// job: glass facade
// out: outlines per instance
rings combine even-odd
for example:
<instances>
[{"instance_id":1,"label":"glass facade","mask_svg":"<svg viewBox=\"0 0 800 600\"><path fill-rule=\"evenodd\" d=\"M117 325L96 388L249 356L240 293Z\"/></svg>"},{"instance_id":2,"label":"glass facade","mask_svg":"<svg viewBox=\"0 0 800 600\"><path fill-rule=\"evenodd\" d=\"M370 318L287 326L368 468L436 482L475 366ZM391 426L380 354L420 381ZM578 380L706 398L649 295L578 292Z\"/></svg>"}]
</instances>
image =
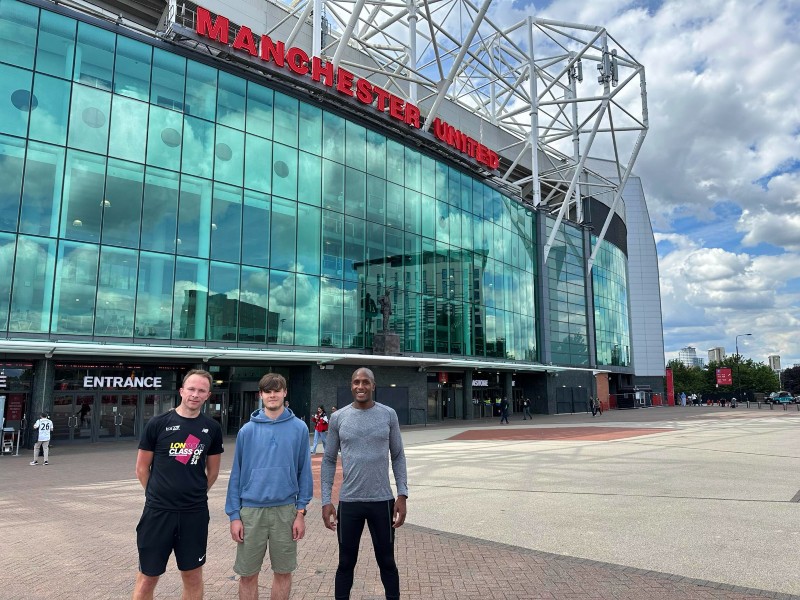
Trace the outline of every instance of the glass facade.
<instances>
[{"instance_id":1,"label":"glass facade","mask_svg":"<svg viewBox=\"0 0 800 600\"><path fill-rule=\"evenodd\" d=\"M470 175L334 113L257 83L110 31L13 0L0 0L0 35L5 47L0 59L0 329L8 334L67 335L89 340L116 338L164 343L216 342L231 346L265 345L365 349L381 328L377 301L388 293L392 308L390 327L400 335L403 351L530 360L537 359L534 289L535 253L533 213ZM581 255L566 227L550 267L553 323L564 327L554 361L581 365L587 356Z\"/></svg>"},{"instance_id":2,"label":"glass facade","mask_svg":"<svg viewBox=\"0 0 800 600\"><path fill-rule=\"evenodd\" d=\"M596 345L597 364L628 367L631 363L631 354L628 303L627 258L620 249L604 240L601 244L596 256L592 271L592 281L595 317ZM597 246L597 237L592 236L592 247Z\"/></svg>"},{"instance_id":3,"label":"glass facade","mask_svg":"<svg viewBox=\"0 0 800 600\"><path fill-rule=\"evenodd\" d=\"M553 242L547 262L547 280L550 298L549 315L551 334L551 351L552 361L557 364L580 366L589 366L589 353L587 333L587 319L585 273L585 255L583 245L583 234L582 229L562 221ZM546 217L546 230L548 238L553 229L555 219Z\"/></svg>"}]
</instances>

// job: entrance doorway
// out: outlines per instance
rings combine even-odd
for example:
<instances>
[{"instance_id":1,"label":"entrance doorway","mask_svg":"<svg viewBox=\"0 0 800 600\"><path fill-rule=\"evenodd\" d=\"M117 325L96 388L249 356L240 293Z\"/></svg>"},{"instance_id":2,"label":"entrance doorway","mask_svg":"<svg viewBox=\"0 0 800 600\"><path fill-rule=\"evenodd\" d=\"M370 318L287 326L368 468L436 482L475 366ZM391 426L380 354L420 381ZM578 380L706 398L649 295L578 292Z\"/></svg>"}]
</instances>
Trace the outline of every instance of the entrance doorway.
<instances>
[{"instance_id":1,"label":"entrance doorway","mask_svg":"<svg viewBox=\"0 0 800 600\"><path fill-rule=\"evenodd\" d=\"M261 404L259 397L258 391L240 391L231 393L230 405L228 414L226 435L236 435L243 425L249 421L251 413L260 408Z\"/></svg>"}]
</instances>

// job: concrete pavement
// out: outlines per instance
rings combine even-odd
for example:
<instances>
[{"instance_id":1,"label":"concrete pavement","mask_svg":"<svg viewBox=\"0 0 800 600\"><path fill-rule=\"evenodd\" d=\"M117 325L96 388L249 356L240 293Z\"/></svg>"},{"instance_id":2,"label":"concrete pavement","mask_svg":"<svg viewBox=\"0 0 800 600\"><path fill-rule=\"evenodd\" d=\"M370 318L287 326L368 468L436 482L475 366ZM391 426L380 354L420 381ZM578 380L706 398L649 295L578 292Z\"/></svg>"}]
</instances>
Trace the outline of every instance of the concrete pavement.
<instances>
[{"instance_id":1,"label":"concrete pavement","mask_svg":"<svg viewBox=\"0 0 800 600\"><path fill-rule=\"evenodd\" d=\"M794 567L800 529L797 513L800 486L798 432L800 412L700 407L608 411L596 419L587 414L538 417L532 423L515 416L507 427L494 422L458 422L404 429L410 483L409 518L397 535L397 551L404 599L537 599L800 598L800 585ZM134 529L143 505L143 493L133 474L136 443L122 442L82 446L56 445L48 467L31 467L29 455L0 458L0 598L129 598L137 565ZM300 543L292 596L293 600L330 600L336 564L335 535L322 527L318 500L309 508L307 537ZM223 506L233 440L227 440L221 477L209 495L212 518L206 575L206 599L236 598L237 581L232 570L234 551ZM371 600L383 597L369 539L365 534L352 600ZM179 597L180 582L172 561L157 590L157 598ZM263 598L267 598L270 577L267 565L261 580Z\"/></svg>"}]
</instances>

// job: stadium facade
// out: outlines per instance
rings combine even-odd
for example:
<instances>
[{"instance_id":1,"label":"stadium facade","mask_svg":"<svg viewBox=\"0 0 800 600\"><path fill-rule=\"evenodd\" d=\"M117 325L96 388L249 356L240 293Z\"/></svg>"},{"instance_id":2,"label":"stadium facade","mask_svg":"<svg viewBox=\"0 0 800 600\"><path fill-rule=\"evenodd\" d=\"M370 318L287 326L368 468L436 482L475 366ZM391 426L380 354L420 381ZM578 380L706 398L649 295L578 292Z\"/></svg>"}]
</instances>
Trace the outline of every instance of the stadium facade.
<instances>
[{"instance_id":1,"label":"stadium facade","mask_svg":"<svg viewBox=\"0 0 800 600\"><path fill-rule=\"evenodd\" d=\"M357 365L374 369L379 400L396 408L403 424L489 416L496 398L531 399L537 413L586 411L588 398L645 389L663 394L663 344L655 246L640 183L631 171L648 126L643 68L602 28L529 18L503 30L491 21L488 1L478 11L466 2L409 2L405 8L358 0L347 15L337 3L208 2L0 0L0 203L0 359L7 426L21 427L43 409L53 416L56 441L94 441L136 438L149 418L175 405L182 375L191 368L207 368L217 380L207 411L232 435L257 403L257 381L268 370L286 375L293 409L303 419L317 406L348 403L350 374Z\"/></svg>"}]
</instances>

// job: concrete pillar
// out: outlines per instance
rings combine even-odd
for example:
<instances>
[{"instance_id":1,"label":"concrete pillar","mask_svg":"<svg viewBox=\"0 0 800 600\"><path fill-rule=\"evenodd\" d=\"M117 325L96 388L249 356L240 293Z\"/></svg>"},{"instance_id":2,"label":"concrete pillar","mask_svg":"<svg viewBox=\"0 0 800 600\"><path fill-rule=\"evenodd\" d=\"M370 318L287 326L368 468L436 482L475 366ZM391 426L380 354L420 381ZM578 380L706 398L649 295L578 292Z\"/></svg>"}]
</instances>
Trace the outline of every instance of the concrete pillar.
<instances>
[{"instance_id":1,"label":"concrete pillar","mask_svg":"<svg viewBox=\"0 0 800 600\"><path fill-rule=\"evenodd\" d=\"M463 398L463 420L469 420L473 419L474 411L474 407L472 401L473 392L472 385L473 369L467 369L464 375Z\"/></svg>"}]
</instances>

